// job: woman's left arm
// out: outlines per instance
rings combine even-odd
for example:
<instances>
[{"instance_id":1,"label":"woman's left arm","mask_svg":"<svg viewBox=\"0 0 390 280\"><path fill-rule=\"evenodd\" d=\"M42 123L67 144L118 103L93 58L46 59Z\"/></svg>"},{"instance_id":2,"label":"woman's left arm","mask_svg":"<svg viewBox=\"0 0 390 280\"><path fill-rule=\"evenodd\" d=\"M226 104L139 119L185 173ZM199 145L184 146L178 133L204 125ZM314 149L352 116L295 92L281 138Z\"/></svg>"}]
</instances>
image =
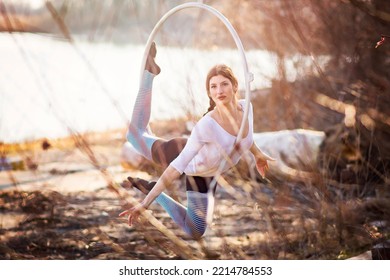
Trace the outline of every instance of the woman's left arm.
<instances>
[{"instance_id":1,"label":"woman's left arm","mask_svg":"<svg viewBox=\"0 0 390 280\"><path fill-rule=\"evenodd\" d=\"M250 148L250 152L254 155L256 163L256 167L262 177L265 178L265 172L269 169L268 162L269 161L275 161L275 159L273 158L261 151L261 149L253 142L252 146Z\"/></svg>"}]
</instances>

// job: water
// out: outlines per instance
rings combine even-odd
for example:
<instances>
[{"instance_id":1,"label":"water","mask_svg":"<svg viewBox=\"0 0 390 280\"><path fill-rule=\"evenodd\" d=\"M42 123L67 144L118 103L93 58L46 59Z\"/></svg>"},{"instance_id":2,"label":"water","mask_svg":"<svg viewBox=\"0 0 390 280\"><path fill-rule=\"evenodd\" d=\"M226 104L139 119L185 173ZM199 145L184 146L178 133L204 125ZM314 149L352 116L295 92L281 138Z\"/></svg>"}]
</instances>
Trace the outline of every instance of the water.
<instances>
[{"instance_id":1,"label":"water","mask_svg":"<svg viewBox=\"0 0 390 280\"><path fill-rule=\"evenodd\" d=\"M140 75L140 66L145 46L133 45L116 45L108 43L101 44L80 42L73 45L68 42L45 36L34 34L2 34L0 36L0 141L10 143L38 139L43 137L52 138L68 136L72 131L82 132L106 130L125 127L130 118L137 91ZM204 87L204 82L208 69L215 64L224 63L231 66L243 85L243 69L238 52L234 50L226 50L204 51L189 49L172 48L159 46L157 61L162 68L162 73L155 79L152 112L152 120L181 117L188 112L199 116L208 108L208 100ZM247 53L250 70L255 76L255 80L251 85L252 89L270 86L270 79L277 75L276 64L276 57L266 51L251 51ZM293 60L288 64L291 81L297 74L293 67Z\"/></svg>"}]
</instances>

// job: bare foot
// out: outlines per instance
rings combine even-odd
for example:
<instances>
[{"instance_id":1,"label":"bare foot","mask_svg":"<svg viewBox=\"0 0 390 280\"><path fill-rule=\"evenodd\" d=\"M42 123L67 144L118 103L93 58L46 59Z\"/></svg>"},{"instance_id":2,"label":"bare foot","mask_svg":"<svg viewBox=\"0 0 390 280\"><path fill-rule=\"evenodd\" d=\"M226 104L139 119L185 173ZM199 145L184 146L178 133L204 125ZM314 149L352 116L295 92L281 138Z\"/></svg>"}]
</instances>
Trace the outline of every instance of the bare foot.
<instances>
[{"instance_id":1,"label":"bare foot","mask_svg":"<svg viewBox=\"0 0 390 280\"><path fill-rule=\"evenodd\" d=\"M153 42L149 51L149 52L146 63L145 69L151 73L157 75L161 72L161 71L160 67L156 64L155 59L157 52L156 46L155 42Z\"/></svg>"}]
</instances>

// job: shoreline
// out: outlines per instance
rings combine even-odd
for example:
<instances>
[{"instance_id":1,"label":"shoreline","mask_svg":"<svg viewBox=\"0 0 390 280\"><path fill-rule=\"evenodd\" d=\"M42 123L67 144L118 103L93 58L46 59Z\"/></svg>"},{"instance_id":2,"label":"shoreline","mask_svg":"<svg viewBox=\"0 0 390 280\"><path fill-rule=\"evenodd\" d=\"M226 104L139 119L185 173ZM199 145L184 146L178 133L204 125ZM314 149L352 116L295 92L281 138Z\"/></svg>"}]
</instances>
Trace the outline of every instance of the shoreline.
<instances>
[{"instance_id":1,"label":"shoreline","mask_svg":"<svg viewBox=\"0 0 390 280\"><path fill-rule=\"evenodd\" d=\"M56 148L65 149L74 147L75 143L74 140L76 135L68 135L70 136L55 138L50 138L44 137L33 140L25 140L27 141L8 143L0 141L0 155L9 155L11 156L16 155L21 152L34 151L44 150L52 148ZM87 142L92 144L105 143L115 140L119 141L121 138L125 142L125 137L126 129L120 128L122 129L112 129L104 131L92 131L83 133L79 133L77 136L87 140ZM51 145L48 148L47 145Z\"/></svg>"}]
</instances>

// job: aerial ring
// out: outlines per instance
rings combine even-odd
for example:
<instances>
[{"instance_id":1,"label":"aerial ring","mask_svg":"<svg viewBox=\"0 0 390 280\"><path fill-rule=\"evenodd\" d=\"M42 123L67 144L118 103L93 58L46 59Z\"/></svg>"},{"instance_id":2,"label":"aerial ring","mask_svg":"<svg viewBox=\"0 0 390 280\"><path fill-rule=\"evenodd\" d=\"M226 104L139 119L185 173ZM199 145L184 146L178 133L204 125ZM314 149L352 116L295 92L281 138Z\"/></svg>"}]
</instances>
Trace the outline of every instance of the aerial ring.
<instances>
[{"instance_id":1,"label":"aerial ring","mask_svg":"<svg viewBox=\"0 0 390 280\"><path fill-rule=\"evenodd\" d=\"M196 2L191 2L182 4L173 8L164 15L157 23L153 29L147 41L141 66L141 77L146 65L147 58L151 45L154 40L155 36L164 22L171 16L177 12L184 9L191 8L199 8L205 10L209 12L221 20L231 34L235 42L240 55L241 60L244 72L245 84L245 104L243 118L241 124L240 129L237 135L236 142L238 143L242 138L242 137L249 111L250 101L250 84L253 80L253 74L249 71L244 49L240 39L237 33L229 21L224 15L214 8L205 4Z\"/></svg>"}]
</instances>

